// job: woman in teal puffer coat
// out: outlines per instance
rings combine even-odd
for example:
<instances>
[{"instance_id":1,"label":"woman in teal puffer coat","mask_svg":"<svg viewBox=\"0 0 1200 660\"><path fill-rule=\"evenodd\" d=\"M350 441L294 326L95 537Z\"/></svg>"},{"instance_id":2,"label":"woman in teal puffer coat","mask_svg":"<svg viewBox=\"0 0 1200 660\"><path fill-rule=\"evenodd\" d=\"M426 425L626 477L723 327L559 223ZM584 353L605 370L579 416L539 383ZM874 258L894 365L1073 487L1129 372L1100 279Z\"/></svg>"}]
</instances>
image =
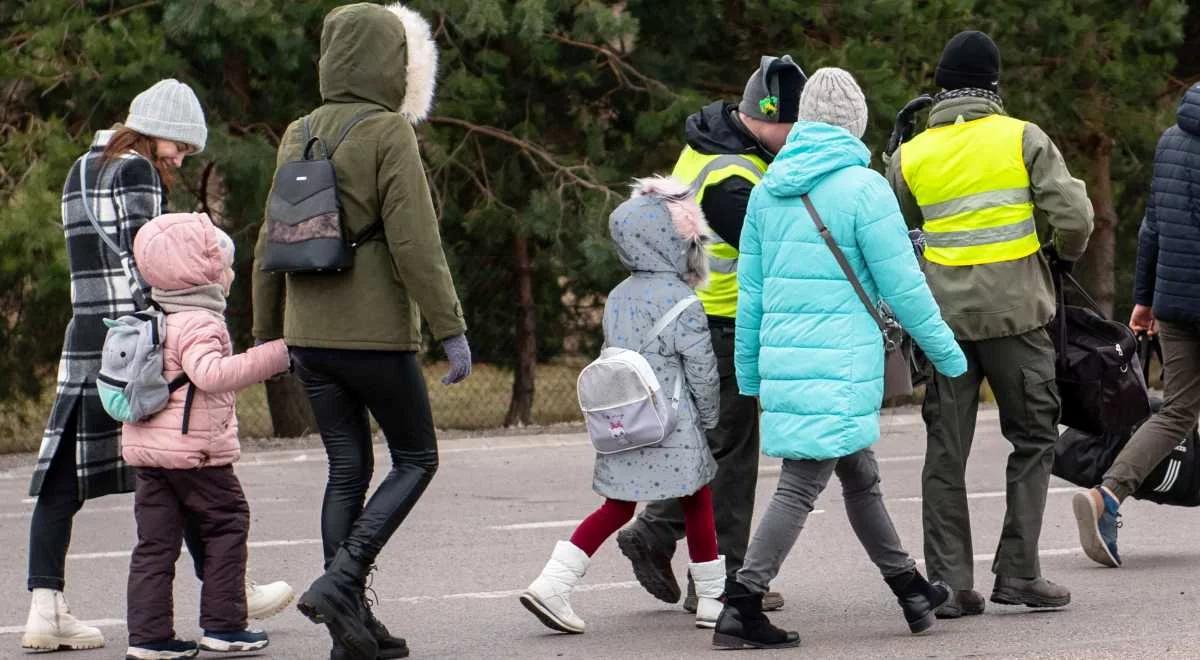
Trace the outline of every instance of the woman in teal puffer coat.
<instances>
[{"instance_id":1,"label":"woman in teal puffer coat","mask_svg":"<svg viewBox=\"0 0 1200 660\"><path fill-rule=\"evenodd\" d=\"M799 122L751 198L741 239L735 363L741 393L761 398L763 453L785 459L777 490L751 541L744 566L726 588L727 604L718 621L713 645L724 648L796 646L800 636L773 627L761 611L761 599L796 540L817 497L835 471L842 483L846 509L856 535L898 598L912 632L921 632L933 624L935 610L950 597L946 585L928 583L902 546L882 500L877 462L870 448L879 438L879 413L883 396L884 354L880 330L840 268L804 206L807 194L871 298L884 300L939 371L955 377L966 370L966 361L923 278L895 198L883 176L869 169L870 153L860 139L866 128L867 108L861 91L851 75L839 69L821 69L810 78L802 95Z\"/></svg>"}]
</instances>

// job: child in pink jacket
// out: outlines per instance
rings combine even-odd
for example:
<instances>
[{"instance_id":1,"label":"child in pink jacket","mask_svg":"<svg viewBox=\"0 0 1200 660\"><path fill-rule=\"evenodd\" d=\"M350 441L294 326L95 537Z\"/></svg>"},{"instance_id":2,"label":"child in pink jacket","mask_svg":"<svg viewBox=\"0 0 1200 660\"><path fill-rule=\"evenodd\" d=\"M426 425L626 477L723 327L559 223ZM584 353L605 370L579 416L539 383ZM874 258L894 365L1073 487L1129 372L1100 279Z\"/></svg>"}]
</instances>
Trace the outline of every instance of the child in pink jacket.
<instances>
[{"instance_id":1,"label":"child in pink jacket","mask_svg":"<svg viewBox=\"0 0 1200 660\"><path fill-rule=\"evenodd\" d=\"M178 213L159 216L139 230L134 243L134 258L144 279L152 288L152 299L166 314L163 352L166 381L185 374L191 383L173 392L166 408L145 421L123 425L122 454L126 462L137 468L135 502L138 541L130 563L127 612L129 636L128 659L194 657L200 649L219 652L246 652L266 647L267 634L247 629L244 577L247 557L248 506L232 465L240 456L235 401L237 391L289 369L289 356L283 341L273 341L234 356L224 313L233 274L234 242L203 214ZM205 549L200 621L204 634L199 644L176 639L172 617L174 567L179 554L185 515L194 516L201 529Z\"/></svg>"}]
</instances>

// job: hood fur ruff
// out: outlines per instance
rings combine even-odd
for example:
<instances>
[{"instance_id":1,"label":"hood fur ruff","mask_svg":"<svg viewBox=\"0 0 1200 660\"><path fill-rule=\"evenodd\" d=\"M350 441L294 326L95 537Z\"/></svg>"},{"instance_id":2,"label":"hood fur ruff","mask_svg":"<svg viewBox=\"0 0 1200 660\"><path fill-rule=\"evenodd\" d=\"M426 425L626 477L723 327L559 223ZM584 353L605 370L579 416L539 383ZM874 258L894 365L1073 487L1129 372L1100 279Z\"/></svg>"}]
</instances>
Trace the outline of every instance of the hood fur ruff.
<instances>
[{"instance_id":1,"label":"hood fur ruff","mask_svg":"<svg viewBox=\"0 0 1200 660\"><path fill-rule=\"evenodd\" d=\"M691 244L688 249L686 278L692 289L706 285L709 273L708 258L703 246L712 238L712 232L701 209L695 200L695 195L691 187L671 177L655 176L634 180L632 197L648 196L662 199L671 217L673 225L678 236Z\"/></svg>"},{"instance_id":2,"label":"hood fur ruff","mask_svg":"<svg viewBox=\"0 0 1200 660\"><path fill-rule=\"evenodd\" d=\"M438 61L438 49L432 37L429 23L417 12L398 3L387 5L386 9L399 18L404 27L407 54L405 95L403 102L398 112L412 124L416 125L427 118L432 107L436 85L436 76Z\"/></svg>"}]
</instances>

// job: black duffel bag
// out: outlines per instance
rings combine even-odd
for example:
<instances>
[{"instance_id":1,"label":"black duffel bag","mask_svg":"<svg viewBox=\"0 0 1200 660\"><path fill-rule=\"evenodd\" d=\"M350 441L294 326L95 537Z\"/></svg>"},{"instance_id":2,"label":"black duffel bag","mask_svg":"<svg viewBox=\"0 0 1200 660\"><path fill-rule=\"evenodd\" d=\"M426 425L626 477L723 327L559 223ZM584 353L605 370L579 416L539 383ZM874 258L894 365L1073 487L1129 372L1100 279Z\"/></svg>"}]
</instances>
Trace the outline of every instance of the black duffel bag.
<instances>
[{"instance_id":1,"label":"black duffel bag","mask_svg":"<svg viewBox=\"0 0 1200 660\"><path fill-rule=\"evenodd\" d=\"M1123 434L1127 437L1133 428L1145 421L1151 411L1145 380L1137 356L1138 340L1126 325L1105 319L1095 302L1072 276L1068 274L1054 276L1058 303L1056 317L1051 325L1056 351L1056 380L1061 400L1061 424L1092 434ZM1088 306L1084 307L1066 305L1064 279L1077 289Z\"/></svg>"},{"instance_id":2,"label":"black duffel bag","mask_svg":"<svg viewBox=\"0 0 1200 660\"><path fill-rule=\"evenodd\" d=\"M1132 436L1133 431L1095 434L1067 427L1056 444L1053 474L1079 486L1089 488L1098 486L1103 481L1103 476ZM1146 478L1132 497L1167 505L1184 506L1200 506L1200 431L1193 429L1167 457ZM1150 351L1157 349L1157 339L1143 338L1140 343L1141 361L1145 365L1143 375L1148 380ZM1162 401L1156 398L1151 400L1151 407L1156 413L1161 407Z\"/></svg>"}]
</instances>

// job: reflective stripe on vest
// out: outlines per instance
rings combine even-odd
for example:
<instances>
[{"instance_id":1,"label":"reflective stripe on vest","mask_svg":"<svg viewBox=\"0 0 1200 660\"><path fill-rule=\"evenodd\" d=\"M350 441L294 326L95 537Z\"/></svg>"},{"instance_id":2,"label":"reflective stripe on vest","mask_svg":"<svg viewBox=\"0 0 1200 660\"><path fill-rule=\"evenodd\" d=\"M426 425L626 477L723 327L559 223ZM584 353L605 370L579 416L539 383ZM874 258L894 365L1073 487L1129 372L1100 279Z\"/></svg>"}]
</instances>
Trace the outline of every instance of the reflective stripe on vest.
<instances>
[{"instance_id":1,"label":"reflective stripe on vest","mask_svg":"<svg viewBox=\"0 0 1200 660\"><path fill-rule=\"evenodd\" d=\"M697 204L701 204L707 188L718 184L732 177L740 177L757 186L768 166L761 158L751 155L704 155L689 147L685 147L672 172L673 177L692 186ZM737 277L738 251L731 245L722 242L706 245L710 274L707 285L696 291L708 315L721 317L732 318L736 315L737 299Z\"/></svg>"},{"instance_id":2,"label":"reflective stripe on vest","mask_svg":"<svg viewBox=\"0 0 1200 660\"><path fill-rule=\"evenodd\" d=\"M922 211L927 246L924 258L933 263L950 266L966 266L1017 260L1037 252L1040 247L1034 218L1029 176L1023 160L1023 142L1025 122L1001 115L993 115L981 119L928 129L902 147L901 166L904 178Z\"/></svg>"}]
</instances>

